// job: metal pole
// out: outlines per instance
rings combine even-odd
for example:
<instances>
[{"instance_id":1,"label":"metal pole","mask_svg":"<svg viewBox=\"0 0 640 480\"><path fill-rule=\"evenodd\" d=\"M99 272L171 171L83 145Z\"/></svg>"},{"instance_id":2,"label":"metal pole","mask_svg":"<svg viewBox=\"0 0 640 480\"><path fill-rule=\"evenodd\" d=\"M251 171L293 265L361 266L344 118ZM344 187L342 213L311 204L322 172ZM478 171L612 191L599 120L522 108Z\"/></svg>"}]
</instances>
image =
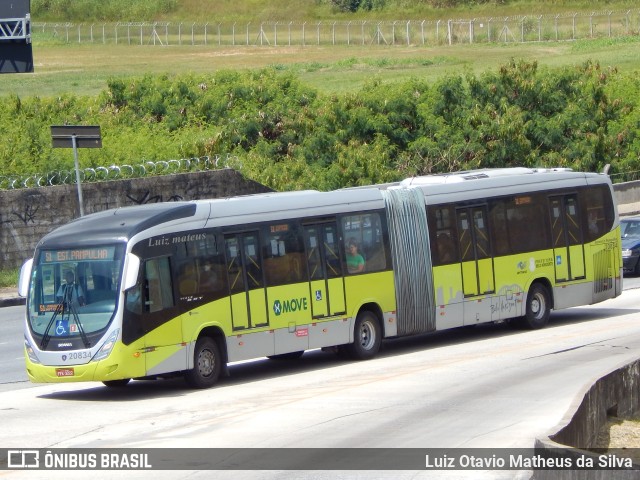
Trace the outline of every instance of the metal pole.
<instances>
[{"instance_id":1,"label":"metal pole","mask_svg":"<svg viewBox=\"0 0 640 480\"><path fill-rule=\"evenodd\" d=\"M76 135L72 135L72 143L74 154L75 167L77 187L78 197L79 204L80 216L84 216L83 201L81 185L79 169L79 165L78 156L77 146Z\"/></svg>"}]
</instances>

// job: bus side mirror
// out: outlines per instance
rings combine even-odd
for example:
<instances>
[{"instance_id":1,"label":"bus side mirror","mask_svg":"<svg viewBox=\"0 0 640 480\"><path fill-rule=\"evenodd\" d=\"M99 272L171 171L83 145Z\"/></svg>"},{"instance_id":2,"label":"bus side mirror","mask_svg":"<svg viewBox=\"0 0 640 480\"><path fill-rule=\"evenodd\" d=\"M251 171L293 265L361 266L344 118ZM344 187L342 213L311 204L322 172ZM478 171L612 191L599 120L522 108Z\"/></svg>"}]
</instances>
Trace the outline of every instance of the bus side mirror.
<instances>
[{"instance_id":1,"label":"bus side mirror","mask_svg":"<svg viewBox=\"0 0 640 480\"><path fill-rule=\"evenodd\" d=\"M138 274L140 266L140 258L133 254L129 253L127 257L123 279L123 291L128 290L136 284L138 278Z\"/></svg>"},{"instance_id":2,"label":"bus side mirror","mask_svg":"<svg viewBox=\"0 0 640 480\"><path fill-rule=\"evenodd\" d=\"M33 257L23 263L20 272L18 284L18 295L22 297L26 297L28 292L29 282L30 281L33 262Z\"/></svg>"}]
</instances>

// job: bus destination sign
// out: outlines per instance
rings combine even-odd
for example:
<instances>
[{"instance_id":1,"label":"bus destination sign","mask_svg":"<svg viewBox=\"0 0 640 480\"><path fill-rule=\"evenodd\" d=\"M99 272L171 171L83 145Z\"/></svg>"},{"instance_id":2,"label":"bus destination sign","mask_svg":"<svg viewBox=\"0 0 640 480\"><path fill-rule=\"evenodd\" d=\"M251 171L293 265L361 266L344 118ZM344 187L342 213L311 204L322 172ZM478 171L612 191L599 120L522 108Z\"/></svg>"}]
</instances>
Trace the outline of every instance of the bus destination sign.
<instances>
[{"instance_id":1,"label":"bus destination sign","mask_svg":"<svg viewBox=\"0 0 640 480\"><path fill-rule=\"evenodd\" d=\"M97 248L87 248L63 250L50 250L44 252L44 263L52 263L74 261L105 260L114 260L115 247L99 247Z\"/></svg>"}]
</instances>

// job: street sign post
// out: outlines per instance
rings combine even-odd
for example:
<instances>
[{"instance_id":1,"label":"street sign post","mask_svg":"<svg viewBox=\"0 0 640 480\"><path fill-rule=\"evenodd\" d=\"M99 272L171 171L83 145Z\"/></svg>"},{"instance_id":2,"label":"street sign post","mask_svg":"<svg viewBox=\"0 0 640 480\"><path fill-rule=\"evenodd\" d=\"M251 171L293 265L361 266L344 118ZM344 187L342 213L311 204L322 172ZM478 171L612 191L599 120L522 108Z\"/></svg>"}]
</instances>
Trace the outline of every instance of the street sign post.
<instances>
[{"instance_id":1,"label":"street sign post","mask_svg":"<svg viewBox=\"0 0 640 480\"><path fill-rule=\"evenodd\" d=\"M52 148L73 148L78 196L79 204L80 216L84 216L83 202L77 148L101 148L102 144L100 126L81 126L65 125L63 126L51 126Z\"/></svg>"}]
</instances>

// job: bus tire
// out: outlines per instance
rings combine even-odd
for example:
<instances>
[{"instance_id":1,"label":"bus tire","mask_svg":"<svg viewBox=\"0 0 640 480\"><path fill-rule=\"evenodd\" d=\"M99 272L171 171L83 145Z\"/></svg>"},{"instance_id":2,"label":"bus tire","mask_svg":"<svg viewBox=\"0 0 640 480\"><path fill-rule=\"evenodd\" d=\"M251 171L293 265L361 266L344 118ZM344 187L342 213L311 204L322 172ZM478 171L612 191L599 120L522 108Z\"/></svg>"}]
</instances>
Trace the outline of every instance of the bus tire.
<instances>
[{"instance_id":1,"label":"bus tire","mask_svg":"<svg viewBox=\"0 0 640 480\"><path fill-rule=\"evenodd\" d=\"M113 380L104 381L102 383L106 386L110 388L116 388L123 387L127 386L131 379L127 378L123 379Z\"/></svg>"},{"instance_id":2,"label":"bus tire","mask_svg":"<svg viewBox=\"0 0 640 480\"><path fill-rule=\"evenodd\" d=\"M184 375L186 383L191 387L200 389L212 387L217 381L222 370L222 358L219 347L215 340L209 337L200 337L196 343L194 351L194 366L191 370L187 370Z\"/></svg>"},{"instance_id":3,"label":"bus tire","mask_svg":"<svg viewBox=\"0 0 640 480\"><path fill-rule=\"evenodd\" d=\"M547 325L549 318L551 307L550 296L547 288L543 285L539 283L534 283L531 287L528 293L526 303L526 313L522 320L523 326L529 329L540 329Z\"/></svg>"},{"instance_id":4,"label":"bus tire","mask_svg":"<svg viewBox=\"0 0 640 480\"><path fill-rule=\"evenodd\" d=\"M360 360L364 360L372 358L378 353L381 344L382 336L380 325L376 316L371 312L366 310L359 313L356 319L354 330L354 342L345 346L345 350L352 359Z\"/></svg>"}]
</instances>

